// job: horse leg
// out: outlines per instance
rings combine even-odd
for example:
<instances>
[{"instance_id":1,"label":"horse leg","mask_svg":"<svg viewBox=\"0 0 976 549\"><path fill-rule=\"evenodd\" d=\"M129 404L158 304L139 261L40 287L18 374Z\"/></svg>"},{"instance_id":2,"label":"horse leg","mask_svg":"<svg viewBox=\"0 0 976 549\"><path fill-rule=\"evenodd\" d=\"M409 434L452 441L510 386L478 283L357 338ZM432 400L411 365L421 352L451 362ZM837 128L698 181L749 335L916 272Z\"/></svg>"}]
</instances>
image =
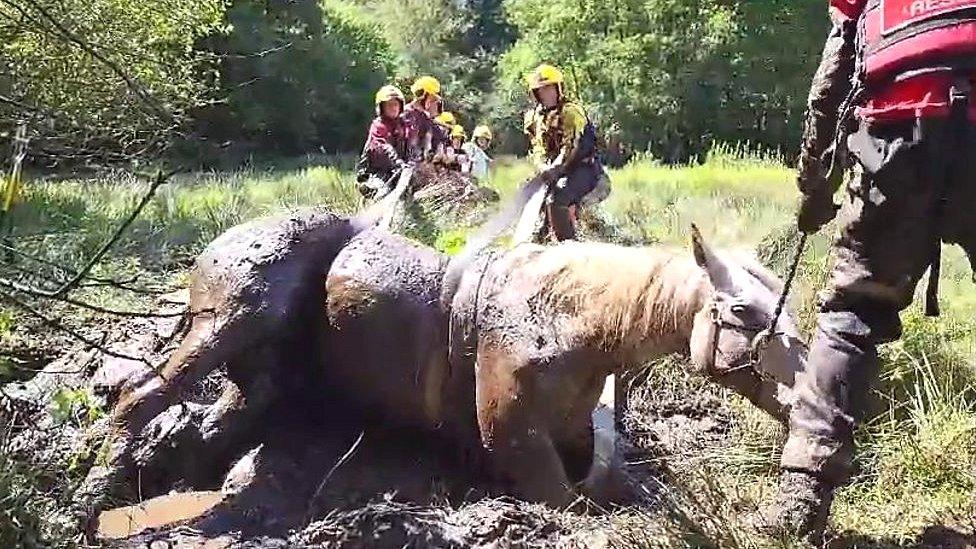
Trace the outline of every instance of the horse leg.
<instances>
[{"instance_id":1,"label":"horse leg","mask_svg":"<svg viewBox=\"0 0 976 549\"><path fill-rule=\"evenodd\" d=\"M245 380L229 380L226 384L220 398L209 407L201 423L200 430L202 447L199 456L206 456L200 459L208 464L208 469L204 473L206 481L212 481L216 475L223 475L236 455L247 449L248 445L254 442L265 428L264 421L274 401L280 393L272 376L277 370L271 361L261 364L261 358L270 353L261 352L246 361L263 367L258 371L252 372L252 376Z\"/></svg>"},{"instance_id":2,"label":"horse leg","mask_svg":"<svg viewBox=\"0 0 976 549\"><path fill-rule=\"evenodd\" d=\"M180 346L169 358L162 373L122 397L115 409L110 428L102 447L103 458L92 467L76 498L80 511L92 518L115 492L124 478L133 468L131 456L137 437L150 421L168 408L188 388L237 354L243 341L247 341L248 337L232 337L227 323L211 314L196 314L193 319L190 329Z\"/></svg>"},{"instance_id":3,"label":"horse leg","mask_svg":"<svg viewBox=\"0 0 976 549\"><path fill-rule=\"evenodd\" d=\"M494 476L504 484L511 487L515 494L529 501L544 502L555 507L564 507L572 502L572 483L566 475L561 458L548 434L541 430L526 427L525 422L509 415L507 418L498 418L490 424L497 437L485 442Z\"/></svg>"},{"instance_id":4,"label":"horse leg","mask_svg":"<svg viewBox=\"0 0 976 549\"><path fill-rule=\"evenodd\" d=\"M594 451L594 434L591 414L586 413L582 419L576 419L572 420L573 427L565 433L554 440L556 450L562 459L563 466L570 481L575 484L583 481L588 475L593 465Z\"/></svg>"},{"instance_id":5,"label":"horse leg","mask_svg":"<svg viewBox=\"0 0 976 549\"><path fill-rule=\"evenodd\" d=\"M571 483L567 477L561 459L545 426L534 411L535 401L542 396L534 381L532 367L518 362L510 353L480 345L476 370L476 403L481 437L496 478L511 486L518 495L528 500L546 502L556 507L569 504L572 498Z\"/></svg>"}]
</instances>

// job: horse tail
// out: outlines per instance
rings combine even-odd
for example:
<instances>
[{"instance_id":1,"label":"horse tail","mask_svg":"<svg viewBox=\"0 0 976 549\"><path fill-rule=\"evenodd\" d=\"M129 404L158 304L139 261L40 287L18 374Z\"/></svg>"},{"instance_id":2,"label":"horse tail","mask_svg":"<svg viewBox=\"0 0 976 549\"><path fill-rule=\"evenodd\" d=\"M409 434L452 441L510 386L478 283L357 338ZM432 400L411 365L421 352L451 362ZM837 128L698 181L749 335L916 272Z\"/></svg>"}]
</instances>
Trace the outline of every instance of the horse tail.
<instances>
[{"instance_id":1,"label":"horse tail","mask_svg":"<svg viewBox=\"0 0 976 549\"><path fill-rule=\"evenodd\" d=\"M481 228L473 237L469 239L464 248L459 254L452 258L448 264L442 284L441 301L442 310L446 311L450 309L451 304L460 284L463 274L479 254L485 249L517 220L528 202L545 184L544 179L537 175L524 183L516 196L488 221Z\"/></svg>"}]
</instances>

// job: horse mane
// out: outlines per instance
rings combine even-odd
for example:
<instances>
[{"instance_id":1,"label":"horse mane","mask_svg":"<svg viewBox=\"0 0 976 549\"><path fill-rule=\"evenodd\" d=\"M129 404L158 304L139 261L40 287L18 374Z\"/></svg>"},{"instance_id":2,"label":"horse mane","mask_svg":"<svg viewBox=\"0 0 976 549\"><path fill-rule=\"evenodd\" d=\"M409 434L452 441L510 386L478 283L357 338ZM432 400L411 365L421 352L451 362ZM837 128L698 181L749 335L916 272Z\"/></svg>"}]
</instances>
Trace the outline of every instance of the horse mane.
<instances>
[{"instance_id":1,"label":"horse mane","mask_svg":"<svg viewBox=\"0 0 976 549\"><path fill-rule=\"evenodd\" d=\"M494 241L518 219L529 200L546 182L537 175L524 183L517 194L511 199L468 240L463 250L449 261L442 284L440 303L442 310L449 311L455 295L465 272L474 262L480 254L486 250Z\"/></svg>"},{"instance_id":2,"label":"horse mane","mask_svg":"<svg viewBox=\"0 0 976 549\"><path fill-rule=\"evenodd\" d=\"M534 298L550 304L559 311L572 315L583 333L599 338L606 345L638 344L654 337L669 337L690 329L696 315L712 292L712 286L705 272L695 262L690 253L684 250L660 246L650 247L626 247L612 244L585 242L566 242L557 246L539 247L531 263L539 269L539 283Z\"/></svg>"}]
</instances>

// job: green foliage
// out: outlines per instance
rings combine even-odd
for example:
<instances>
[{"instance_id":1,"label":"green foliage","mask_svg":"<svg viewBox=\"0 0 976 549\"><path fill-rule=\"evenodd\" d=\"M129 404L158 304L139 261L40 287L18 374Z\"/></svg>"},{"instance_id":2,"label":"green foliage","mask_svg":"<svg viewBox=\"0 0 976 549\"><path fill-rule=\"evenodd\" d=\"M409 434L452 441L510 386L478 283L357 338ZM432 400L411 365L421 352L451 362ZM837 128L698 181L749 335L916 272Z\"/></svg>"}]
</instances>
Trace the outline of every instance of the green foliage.
<instances>
[{"instance_id":1,"label":"green foliage","mask_svg":"<svg viewBox=\"0 0 976 549\"><path fill-rule=\"evenodd\" d=\"M13 0L0 4L0 95L15 102L0 101L0 132L18 120L29 120L34 140L31 151L57 155L109 156L115 154L136 154L146 147L157 150L172 136L172 124L179 124L184 114L210 97L204 74L210 67L208 55L192 48L198 39L218 28L224 11L221 0L165 0L150 2L119 0ZM140 100L132 87L108 65L78 43L88 44L93 52L124 71L153 100Z\"/></svg>"},{"instance_id":2,"label":"green foliage","mask_svg":"<svg viewBox=\"0 0 976 549\"><path fill-rule=\"evenodd\" d=\"M519 33L518 41L499 61L499 90L506 103L499 111L500 119L508 121L508 131L518 131L511 115L527 102L522 76L539 62L550 61L564 68L570 93L582 101L602 129L618 124L623 141L634 150L648 150L669 160L683 160L707 150L716 141L749 141L760 146L792 149L797 140L808 83L823 37L826 20L823 6L816 1L790 2L779 0L732 4L703 0L613 0L609 2L556 0L505 0L506 12Z\"/></svg>"},{"instance_id":3,"label":"green foliage","mask_svg":"<svg viewBox=\"0 0 976 549\"><path fill-rule=\"evenodd\" d=\"M73 423L81 427L86 428L105 415L104 411L98 403L86 389L69 389L61 388L53 394L51 401L50 414L58 423Z\"/></svg>"},{"instance_id":4,"label":"green foliage","mask_svg":"<svg viewBox=\"0 0 976 549\"><path fill-rule=\"evenodd\" d=\"M11 129L9 120L28 117L40 148L49 155L116 158L156 152L176 140L181 157L233 166L252 156L321 150L350 152L358 150L373 109L371 93L392 78L405 88L418 75L431 74L442 80L446 105L467 128L487 122L496 130L496 150L522 151L521 113L531 103L522 76L542 60L565 68L570 92L584 103L603 134L614 133L627 153L649 152L670 162L698 157L716 142L742 142L792 153L798 140L809 77L818 58L827 21L821 1L767 0L732 4L707 0L475 0L460 3L443 0L299 0L291 2L166 0L161 2L42 0L38 2L68 34L58 34L27 0L11 0L0 7L0 95L15 101L0 102L0 113L8 114L0 132ZM69 37L78 36L104 59L98 59ZM133 79L129 85L103 60L115 65ZM15 7L24 8L32 17L17 17Z\"/></svg>"},{"instance_id":5,"label":"green foliage","mask_svg":"<svg viewBox=\"0 0 976 549\"><path fill-rule=\"evenodd\" d=\"M124 240L112 250L101 274L122 279L147 276L146 271L180 271L214 238L235 224L264 215L305 206L323 206L338 212L349 212L356 209L359 199L354 183L354 174L327 167L299 167L289 170L261 169L257 168L227 172L204 172L183 178L178 177L162 188L140 217L130 228ZM62 264L79 265L107 239L145 189L128 178L109 174L105 176L67 181L37 182L29 188L23 204L15 213L14 238L19 249Z\"/></svg>"},{"instance_id":6,"label":"green foliage","mask_svg":"<svg viewBox=\"0 0 976 549\"><path fill-rule=\"evenodd\" d=\"M364 0L364 5L384 34L396 55L396 75L406 93L408 86L417 76L428 74L438 78L444 90L445 108L458 115L459 122L470 130L474 126L494 116L495 102L493 98L494 70L497 57L514 39L511 28L503 16L501 0L476 0L460 3L443 0Z\"/></svg>"},{"instance_id":7,"label":"green foliage","mask_svg":"<svg viewBox=\"0 0 976 549\"><path fill-rule=\"evenodd\" d=\"M227 32L210 38L207 43L220 57L220 94L226 100L198 114L202 134L219 145L211 154L226 154L223 148L227 141L239 143L238 152L280 152L293 153L317 149L349 151L361 146L364 131L373 115L372 93L386 81L391 57L388 46L356 6L336 1L303 0L295 2L269 3L252 0L236 0L226 10Z\"/></svg>"},{"instance_id":8,"label":"green foliage","mask_svg":"<svg viewBox=\"0 0 976 549\"><path fill-rule=\"evenodd\" d=\"M460 229L443 232L439 234L434 244L434 248L441 252L451 256L458 254L464 247L467 241L469 231Z\"/></svg>"}]
</instances>

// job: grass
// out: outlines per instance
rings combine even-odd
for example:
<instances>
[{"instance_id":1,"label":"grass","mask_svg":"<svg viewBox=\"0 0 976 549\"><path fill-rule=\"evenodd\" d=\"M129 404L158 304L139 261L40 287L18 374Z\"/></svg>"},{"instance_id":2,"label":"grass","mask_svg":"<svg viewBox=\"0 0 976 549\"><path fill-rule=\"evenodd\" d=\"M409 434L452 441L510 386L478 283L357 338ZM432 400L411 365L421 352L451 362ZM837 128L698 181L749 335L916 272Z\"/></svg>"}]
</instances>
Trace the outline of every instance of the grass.
<instances>
[{"instance_id":1,"label":"grass","mask_svg":"<svg viewBox=\"0 0 976 549\"><path fill-rule=\"evenodd\" d=\"M877 391L878 405L858 433L857 474L851 485L840 491L833 515L835 529L853 538L875 542L911 543L929 526L944 524L968 529L976 487L976 329L976 298L967 263L960 250L946 249L941 319L925 319L918 303L904 313L905 338L882 349L884 367ZM692 221L717 245L756 248L764 261L782 274L793 248L794 174L777 159L722 146L707 156L700 164L675 167L638 160L612 173L613 193L597 213L604 226L602 236L618 241L686 246ZM358 201L350 170L299 163L234 171L182 175L163 188L123 242L99 269L104 276L139 276L141 283L179 287L190 261L215 235L244 220L293 207L322 204L341 212L355 211ZM720 441L670 458L671 473L687 493L679 498L690 522L707 525L702 531L674 543L748 546L780 543L742 535L735 520L747 510L768 499L774 482L783 429L747 403L689 374L677 379L666 371L651 376L649 386L671 399L709 392L726 404L730 433ZM31 182L15 219L14 245L50 260L79 264L104 240L144 188L121 174L107 174L93 179ZM830 226L806 249L793 299L803 327L809 332L813 325L816 293L826 282L830 233L836 229ZM19 520L30 531L35 511L23 505L23 487L11 493L11 486L31 486L29 472L0 455L0 520ZM531 172L531 167L518 160L501 158L490 182L505 199ZM470 227L417 230L412 235L450 254L460 249ZM640 547L642 524L651 519L632 509L619 516L620 540ZM1 312L0 335L5 345L16 338L22 318L9 309ZM102 303L119 303L120 296L103 288L90 288L87 297Z\"/></svg>"}]
</instances>

